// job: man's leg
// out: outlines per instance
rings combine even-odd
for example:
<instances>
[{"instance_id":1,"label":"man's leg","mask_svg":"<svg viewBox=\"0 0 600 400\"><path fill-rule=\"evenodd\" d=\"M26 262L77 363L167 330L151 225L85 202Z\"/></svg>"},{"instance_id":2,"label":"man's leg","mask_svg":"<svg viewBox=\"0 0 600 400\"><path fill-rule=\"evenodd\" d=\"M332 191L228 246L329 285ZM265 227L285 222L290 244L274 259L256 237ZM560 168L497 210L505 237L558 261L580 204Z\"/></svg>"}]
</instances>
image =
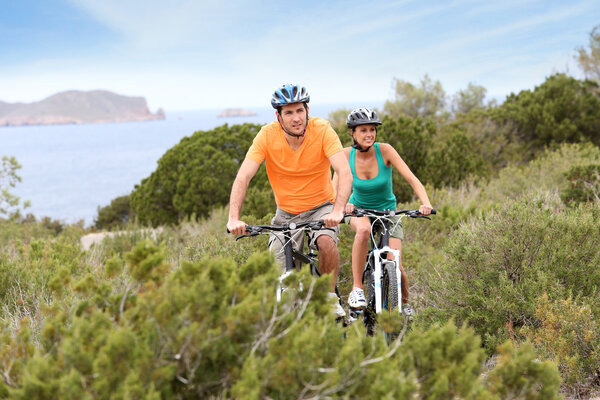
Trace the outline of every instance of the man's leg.
<instances>
[{"instance_id":1,"label":"man's leg","mask_svg":"<svg viewBox=\"0 0 600 400\"><path fill-rule=\"evenodd\" d=\"M332 275L332 291L335 291L335 288L339 271L339 252L336 243L332 237L327 235L321 235L316 238L319 254L319 270L323 273Z\"/></svg>"},{"instance_id":2,"label":"man's leg","mask_svg":"<svg viewBox=\"0 0 600 400\"><path fill-rule=\"evenodd\" d=\"M269 249L273 254L277 263L281 266L284 273L286 270L284 248L286 240L281 232L270 232ZM278 208L277 209L275 215L271 222L274 225L281 225L293 221L296 215L288 213ZM303 246L304 240L304 233L300 230L298 230L291 233L292 247L298 250ZM294 266L298 269L298 264Z\"/></svg>"}]
</instances>

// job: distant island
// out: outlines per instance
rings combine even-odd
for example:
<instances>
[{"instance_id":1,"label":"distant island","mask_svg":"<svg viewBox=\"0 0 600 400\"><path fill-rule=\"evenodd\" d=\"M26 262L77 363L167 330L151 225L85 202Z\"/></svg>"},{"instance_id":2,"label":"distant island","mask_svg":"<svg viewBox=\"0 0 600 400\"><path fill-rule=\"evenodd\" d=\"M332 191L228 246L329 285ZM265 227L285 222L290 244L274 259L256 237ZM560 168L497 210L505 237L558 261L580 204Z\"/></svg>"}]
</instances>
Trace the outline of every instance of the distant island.
<instances>
[{"instance_id":1,"label":"distant island","mask_svg":"<svg viewBox=\"0 0 600 400\"><path fill-rule=\"evenodd\" d=\"M156 120L165 119L165 112L160 108L155 114L149 111L145 97L129 97L103 90L95 90L93 91L67 91L58 93L38 102L30 103L8 103L0 101L0 126L14 126L60 124L75 124L138 121Z\"/></svg>"},{"instance_id":2,"label":"distant island","mask_svg":"<svg viewBox=\"0 0 600 400\"><path fill-rule=\"evenodd\" d=\"M258 115L254 112L249 110L245 110L240 108L227 108L218 114L217 117L236 117L249 116L253 116Z\"/></svg>"}]
</instances>

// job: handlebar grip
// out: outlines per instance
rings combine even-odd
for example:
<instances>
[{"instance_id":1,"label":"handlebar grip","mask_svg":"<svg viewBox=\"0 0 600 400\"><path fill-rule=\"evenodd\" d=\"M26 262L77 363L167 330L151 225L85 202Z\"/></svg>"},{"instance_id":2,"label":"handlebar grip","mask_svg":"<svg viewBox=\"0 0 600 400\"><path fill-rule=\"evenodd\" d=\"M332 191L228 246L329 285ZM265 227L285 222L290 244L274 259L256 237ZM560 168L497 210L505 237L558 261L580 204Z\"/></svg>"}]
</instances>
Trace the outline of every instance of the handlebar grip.
<instances>
[{"instance_id":1,"label":"handlebar grip","mask_svg":"<svg viewBox=\"0 0 600 400\"><path fill-rule=\"evenodd\" d=\"M437 210L436 209L432 209L431 212L431 214L435 214L433 215L437 214Z\"/></svg>"}]
</instances>

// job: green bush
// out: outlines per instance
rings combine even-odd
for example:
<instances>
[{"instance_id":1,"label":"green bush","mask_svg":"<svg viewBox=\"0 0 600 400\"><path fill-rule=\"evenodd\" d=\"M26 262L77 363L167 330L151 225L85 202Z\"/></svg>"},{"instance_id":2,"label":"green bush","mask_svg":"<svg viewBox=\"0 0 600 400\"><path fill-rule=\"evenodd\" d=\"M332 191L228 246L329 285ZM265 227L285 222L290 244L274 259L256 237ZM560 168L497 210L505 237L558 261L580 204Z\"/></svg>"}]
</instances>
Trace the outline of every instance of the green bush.
<instances>
[{"instance_id":1,"label":"green bush","mask_svg":"<svg viewBox=\"0 0 600 400\"><path fill-rule=\"evenodd\" d=\"M484 339L484 343L491 355L497 345L509 338L518 337L518 328L531 324L535 319L535 311L538 297L545 293L552 299L564 298L569 293L582 296L595 296L600 285L600 271L596 267L600 262L600 238L597 233L600 216L600 205L588 210L579 209L569 210L562 209L554 198L541 197L508 203L480 219L464 225L452 235L446 248L448 259L430 278L428 300L446 318L454 316L460 321L468 321Z\"/></svg>"},{"instance_id":2,"label":"green bush","mask_svg":"<svg viewBox=\"0 0 600 400\"><path fill-rule=\"evenodd\" d=\"M535 346L540 357L552 360L557 364L567 390L573 392L578 396L585 395L594 384L598 384L600 369L600 326L598 315L600 311L597 298L588 298L578 301L570 297L551 301L548 295L544 294L538 299L535 316L539 323L539 327L525 326L522 332Z\"/></svg>"},{"instance_id":3,"label":"green bush","mask_svg":"<svg viewBox=\"0 0 600 400\"><path fill-rule=\"evenodd\" d=\"M533 90L523 90L518 95L512 94L494 112L495 119L514 127L516 136L522 143L532 151L537 151L548 145L567 142L569 143L585 141L590 141L596 145L600 144L600 97L598 93L598 83L589 80L581 81L563 74L556 74L549 77L540 85Z\"/></svg>"},{"instance_id":4,"label":"green bush","mask_svg":"<svg viewBox=\"0 0 600 400\"><path fill-rule=\"evenodd\" d=\"M472 144L466 135L461 132L457 132L436 146L428 153L426 170L425 175L420 178L426 182L436 187L457 186L471 176L483 175L484 162L480 155L473 150Z\"/></svg>"},{"instance_id":5,"label":"green bush","mask_svg":"<svg viewBox=\"0 0 600 400\"><path fill-rule=\"evenodd\" d=\"M135 218L135 214L132 210L130 204L130 195L123 195L125 196L120 196L112 200L110 204L104 207L98 207L98 214L94 222L94 226L98 229L107 229L122 228Z\"/></svg>"},{"instance_id":6,"label":"green bush","mask_svg":"<svg viewBox=\"0 0 600 400\"><path fill-rule=\"evenodd\" d=\"M600 201L600 164L592 164L594 165L576 166L572 168L565 174L569 184L568 188L567 188L561 192L561 197L565 203L572 204L594 201Z\"/></svg>"},{"instance_id":7,"label":"green bush","mask_svg":"<svg viewBox=\"0 0 600 400\"><path fill-rule=\"evenodd\" d=\"M428 159L428 155L433 142L433 138L436 134L436 124L431 120L424 120L420 118L413 118L401 116L396 118L386 117L383 118L383 124L378 130L378 135L377 140L381 142L388 143L393 146L407 164L414 174L425 183L428 183L427 167ZM395 172L393 180L393 190L399 202L405 202L409 201L413 198L414 194L413 190L404 179Z\"/></svg>"},{"instance_id":8,"label":"green bush","mask_svg":"<svg viewBox=\"0 0 600 400\"><path fill-rule=\"evenodd\" d=\"M37 316L42 322L40 331L32 331L24 319L19 329L10 329L1 318L0 323L4 346L0 350L0 368L4 378L0 390L0 398L27 399L68 398L87 399L109 399L145 398L156 399L233 398L247 399L296 397L300 394L311 397L360 398L498 398L507 374L490 372L488 376L496 376L495 387L482 376L484 354L477 336L468 328L457 329L452 322L425 330L418 329L388 345L381 335L367 336L363 325L355 324L348 328L334 322L327 294L330 283L327 275L315 280L307 271L293 275L287 283L290 289L280 304L275 301L275 286L280 270L269 253L255 254L240 266L230 258L207 258L194 262L185 261L174 268L167 260L168 248L142 241L127 255L128 267L121 270L118 258L109 259L104 268L94 270L78 279L67 279L69 275L58 272L52 277L62 281L65 289L54 294L52 304L41 308ZM552 397L556 392L556 368L550 368L545 374L529 375L517 382L508 382L513 389L535 387ZM401 316L388 316L383 323L403 326ZM517 362L510 353L506 362ZM531 358L525 358L520 364L533 362Z\"/></svg>"},{"instance_id":9,"label":"green bush","mask_svg":"<svg viewBox=\"0 0 600 400\"><path fill-rule=\"evenodd\" d=\"M228 204L231 186L245 155L260 127L256 124L229 125L225 124L209 131L199 131L181 140L177 145L170 149L159 159L157 168L152 174L137 185L131 195L131 206L142 224L160 225L175 224L184 218L193 215L200 217L208 216L213 208ZM252 182L251 186L261 189L267 187L266 170L261 168Z\"/></svg>"}]
</instances>

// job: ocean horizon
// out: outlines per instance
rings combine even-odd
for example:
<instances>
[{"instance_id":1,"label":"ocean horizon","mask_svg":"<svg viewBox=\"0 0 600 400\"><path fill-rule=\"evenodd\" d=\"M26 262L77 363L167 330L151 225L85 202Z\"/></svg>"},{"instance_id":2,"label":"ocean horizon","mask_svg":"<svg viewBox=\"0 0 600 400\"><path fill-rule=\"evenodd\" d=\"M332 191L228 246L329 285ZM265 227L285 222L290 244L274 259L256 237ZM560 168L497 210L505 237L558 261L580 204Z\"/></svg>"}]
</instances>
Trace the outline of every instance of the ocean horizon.
<instances>
[{"instance_id":1,"label":"ocean horizon","mask_svg":"<svg viewBox=\"0 0 600 400\"><path fill-rule=\"evenodd\" d=\"M37 218L48 217L70 224L83 220L86 226L93 225L98 208L108 205L114 198L131 193L135 186L154 171L161 156L182 139L200 130L209 130L224 124L260 123L265 124L275 120L274 109L264 108L244 108L257 114L253 116L235 117L216 117L223 109L210 109L191 111L166 111L166 120L72 125L47 125L8 127L0 127L0 156L14 156L22 167L17 173L23 179L10 191L32 205L24 210L24 214L32 213ZM383 104L312 104L310 115L327 118L330 112L343 108L354 108L362 106L379 107Z\"/></svg>"}]
</instances>

